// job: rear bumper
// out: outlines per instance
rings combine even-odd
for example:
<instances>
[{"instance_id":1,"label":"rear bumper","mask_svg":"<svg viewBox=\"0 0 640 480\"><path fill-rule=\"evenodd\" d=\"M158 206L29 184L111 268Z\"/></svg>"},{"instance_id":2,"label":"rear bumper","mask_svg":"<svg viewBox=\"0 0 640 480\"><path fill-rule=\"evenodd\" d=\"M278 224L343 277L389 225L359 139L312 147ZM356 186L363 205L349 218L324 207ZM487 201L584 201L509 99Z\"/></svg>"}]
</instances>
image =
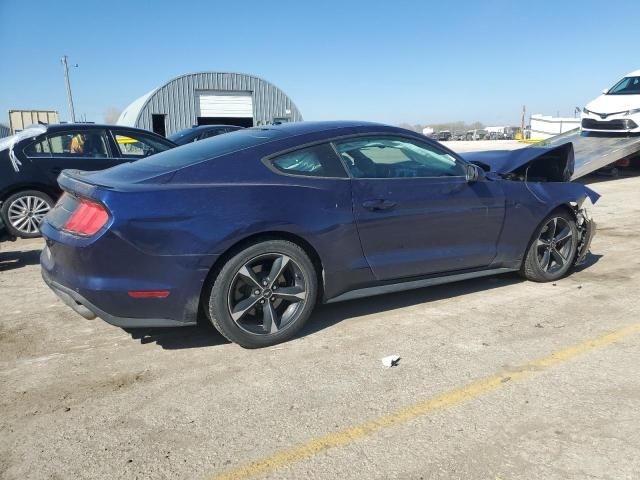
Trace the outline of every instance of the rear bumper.
<instances>
[{"instance_id":1,"label":"rear bumper","mask_svg":"<svg viewBox=\"0 0 640 480\"><path fill-rule=\"evenodd\" d=\"M43 280L60 299L77 313L87 319L94 319L98 317L112 325L124 328L166 327L186 326L195 324L197 322L186 322L169 319L157 318L136 318L120 317L112 315L100 309L76 291L52 280L43 268L42 273Z\"/></svg>"}]
</instances>

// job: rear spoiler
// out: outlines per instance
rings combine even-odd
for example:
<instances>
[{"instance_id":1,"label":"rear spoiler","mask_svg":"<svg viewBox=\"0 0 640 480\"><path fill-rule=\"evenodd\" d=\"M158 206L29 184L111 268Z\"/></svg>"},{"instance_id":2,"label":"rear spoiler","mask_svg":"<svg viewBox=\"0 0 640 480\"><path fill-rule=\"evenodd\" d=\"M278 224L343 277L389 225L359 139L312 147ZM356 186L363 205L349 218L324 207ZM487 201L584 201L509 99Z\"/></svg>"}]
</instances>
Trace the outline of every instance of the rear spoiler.
<instances>
[{"instance_id":1,"label":"rear spoiler","mask_svg":"<svg viewBox=\"0 0 640 480\"><path fill-rule=\"evenodd\" d=\"M57 181L61 189L69 193L76 194L83 197L94 198L94 192L98 189L97 185L84 181L80 177L83 172L79 170L63 170L58 177Z\"/></svg>"}]
</instances>

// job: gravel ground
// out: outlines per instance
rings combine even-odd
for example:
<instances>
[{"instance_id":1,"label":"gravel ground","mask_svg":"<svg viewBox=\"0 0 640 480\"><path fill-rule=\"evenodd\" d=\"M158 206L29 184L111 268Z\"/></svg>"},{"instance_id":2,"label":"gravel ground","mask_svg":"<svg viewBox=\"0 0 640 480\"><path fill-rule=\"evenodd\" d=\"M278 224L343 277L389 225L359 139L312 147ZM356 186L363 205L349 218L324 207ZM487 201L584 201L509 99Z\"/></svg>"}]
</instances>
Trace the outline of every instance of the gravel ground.
<instances>
[{"instance_id":1,"label":"gravel ground","mask_svg":"<svg viewBox=\"0 0 640 480\"><path fill-rule=\"evenodd\" d=\"M211 478L231 470L225 478L257 478L502 479L640 479L640 374L640 333L636 333L639 320L640 177L591 182L604 197L592 210L600 228L586 265L556 284L533 284L511 274L321 307L301 337L273 348L249 351L228 343L209 328L125 331L98 320L87 322L61 303L41 282L38 263L41 240L1 243L0 260L0 479L137 478ZM399 366L385 370L379 359L392 353L402 356Z\"/></svg>"}]
</instances>

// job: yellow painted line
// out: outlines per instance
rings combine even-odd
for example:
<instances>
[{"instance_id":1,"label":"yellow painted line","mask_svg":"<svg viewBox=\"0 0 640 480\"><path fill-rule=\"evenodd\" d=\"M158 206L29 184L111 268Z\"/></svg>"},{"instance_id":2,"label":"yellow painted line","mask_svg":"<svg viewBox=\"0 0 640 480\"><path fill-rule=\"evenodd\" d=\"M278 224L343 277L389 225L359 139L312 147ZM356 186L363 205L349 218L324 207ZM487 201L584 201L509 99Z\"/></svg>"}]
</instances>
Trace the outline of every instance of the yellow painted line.
<instances>
[{"instance_id":1,"label":"yellow painted line","mask_svg":"<svg viewBox=\"0 0 640 480\"><path fill-rule=\"evenodd\" d=\"M309 458L324 450L349 444L389 427L406 423L421 416L456 405L484 394L497 390L508 382L523 379L535 373L568 361L577 356L599 347L607 345L640 332L640 324L631 324L621 329L564 349L528 363L522 367L481 379L458 389L451 390L426 400L364 423L314 439L302 444L217 475L212 476L209 480L242 480L274 471Z\"/></svg>"}]
</instances>

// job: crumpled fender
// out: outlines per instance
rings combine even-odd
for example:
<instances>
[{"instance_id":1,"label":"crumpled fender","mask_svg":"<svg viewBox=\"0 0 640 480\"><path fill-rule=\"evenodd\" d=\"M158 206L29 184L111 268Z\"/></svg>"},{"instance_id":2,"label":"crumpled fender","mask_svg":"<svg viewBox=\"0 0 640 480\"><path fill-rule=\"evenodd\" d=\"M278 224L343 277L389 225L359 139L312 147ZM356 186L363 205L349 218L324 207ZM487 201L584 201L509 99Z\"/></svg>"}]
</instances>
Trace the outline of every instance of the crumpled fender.
<instances>
[{"instance_id":1,"label":"crumpled fender","mask_svg":"<svg viewBox=\"0 0 640 480\"><path fill-rule=\"evenodd\" d=\"M540 203L549 205L551 210L560 204L575 203L580 207L587 197L594 205L598 200L601 195L589 188L579 183L561 182L526 182L525 186L529 191Z\"/></svg>"}]
</instances>

